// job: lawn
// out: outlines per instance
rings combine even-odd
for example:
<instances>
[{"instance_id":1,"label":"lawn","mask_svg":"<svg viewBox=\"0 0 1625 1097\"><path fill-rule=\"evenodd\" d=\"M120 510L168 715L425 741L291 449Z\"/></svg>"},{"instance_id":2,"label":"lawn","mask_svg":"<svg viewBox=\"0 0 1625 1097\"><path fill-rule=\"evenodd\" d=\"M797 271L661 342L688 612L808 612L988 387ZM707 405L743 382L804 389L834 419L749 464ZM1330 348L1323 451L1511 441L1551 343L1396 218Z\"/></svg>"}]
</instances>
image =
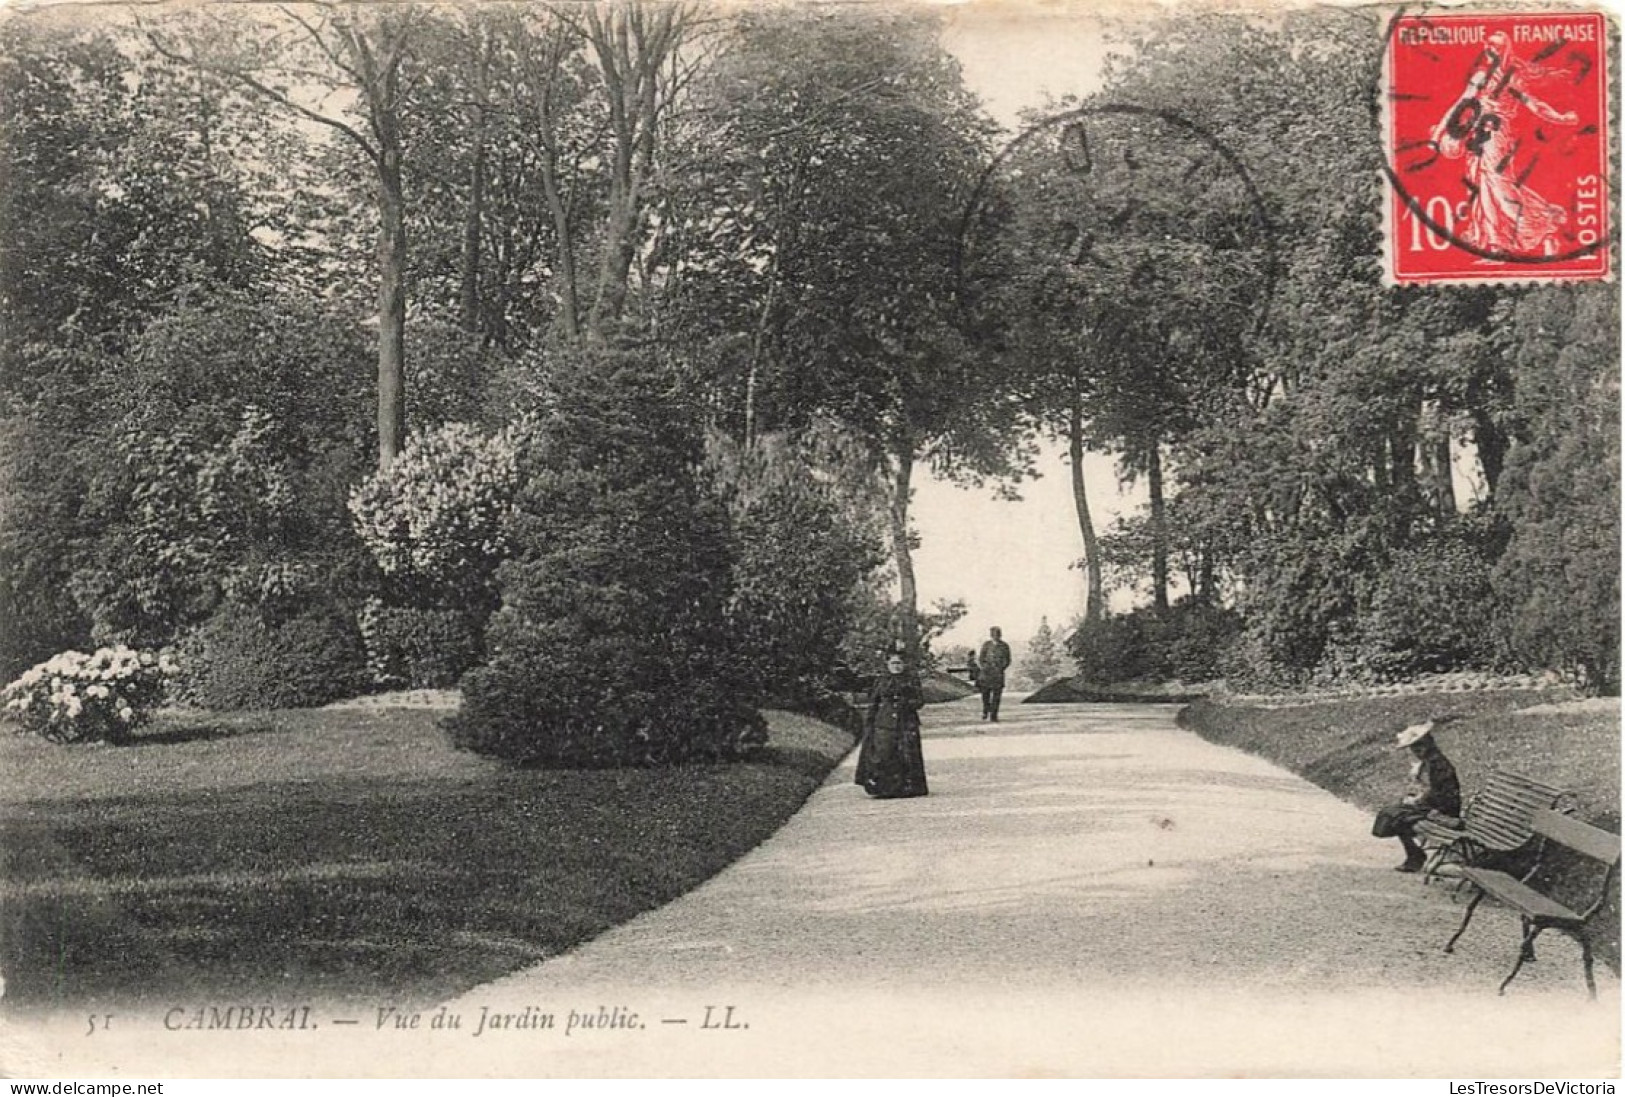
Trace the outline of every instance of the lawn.
<instances>
[{"instance_id":1,"label":"lawn","mask_svg":"<svg viewBox=\"0 0 1625 1097\"><path fill-rule=\"evenodd\" d=\"M127 747L57 746L17 734L0 737L0 958L7 1010L241 999L281 1002L391 1000L410 1006L432 1003L569 948L695 887L773 833L804 801L851 744L851 736L801 716L770 712L771 746L752 763L639 770L559 771L517 769L450 749L426 708L175 715L158 720Z\"/></svg>"},{"instance_id":2,"label":"lawn","mask_svg":"<svg viewBox=\"0 0 1625 1097\"><path fill-rule=\"evenodd\" d=\"M1486 690L1445 693L1426 693L1270 706L1206 700L1191 705L1181 713L1181 722L1205 738L1265 757L1368 810L1398 800L1407 790L1409 753L1392 750L1393 736L1404 725L1448 714L1462 717L1442 725L1435 738L1457 768L1465 798L1482 787L1491 769L1506 768L1575 793L1580 818L1618 834L1620 827L1620 704L1615 698L1553 704L1553 695L1529 690ZM1613 894L1594 926L1599 956L1619 971L1619 892L1617 879ZM1590 867L1560 856L1553 859L1560 872L1547 883L1565 893L1588 880Z\"/></svg>"}]
</instances>

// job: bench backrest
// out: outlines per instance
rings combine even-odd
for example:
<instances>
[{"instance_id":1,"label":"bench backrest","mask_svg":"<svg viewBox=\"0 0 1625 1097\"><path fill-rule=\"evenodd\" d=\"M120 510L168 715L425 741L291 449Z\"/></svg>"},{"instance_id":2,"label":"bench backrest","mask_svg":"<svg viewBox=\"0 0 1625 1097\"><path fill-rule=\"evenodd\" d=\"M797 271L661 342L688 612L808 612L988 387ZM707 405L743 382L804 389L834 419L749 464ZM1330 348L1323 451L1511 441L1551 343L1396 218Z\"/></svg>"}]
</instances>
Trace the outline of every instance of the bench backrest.
<instances>
[{"instance_id":1,"label":"bench backrest","mask_svg":"<svg viewBox=\"0 0 1625 1097\"><path fill-rule=\"evenodd\" d=\"M1534 832L1551 841L1555 842L1613 868L1619 864L1621 855L1621 840L1620 836L1551 810L1543 810L1536 813L1532 821Z\"/></svg>"},{"instance_id":2,"label":"bench backrest","mask_svg":"<svg viewBox=\"0 0 1625 1097\"><path fill-rule=\"evenodd\" d=\"M1498 770L1492 773L1484 789L1473 798L1466 811L1464 820L1467 834L1483 845L1495 849L1514 850L1528 843L1534 835L1532 821L1537 812L1552 809L1569 794L1565 791L1511 772Z\"/></svg>"}]
</instances>

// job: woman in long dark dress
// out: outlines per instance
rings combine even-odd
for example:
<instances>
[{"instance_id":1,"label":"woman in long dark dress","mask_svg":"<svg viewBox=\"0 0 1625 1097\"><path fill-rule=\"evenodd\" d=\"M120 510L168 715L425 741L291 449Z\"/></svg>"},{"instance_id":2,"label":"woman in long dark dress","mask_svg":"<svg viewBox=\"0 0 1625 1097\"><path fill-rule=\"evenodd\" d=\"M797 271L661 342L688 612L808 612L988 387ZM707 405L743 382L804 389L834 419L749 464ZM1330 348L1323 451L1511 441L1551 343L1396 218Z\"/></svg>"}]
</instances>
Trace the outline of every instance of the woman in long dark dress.
<instances>
[{"instance_id":1,"label":"woman in long dark dress","mask_svg":"<svg viewBox=\"0 0 1625 1097\"><path fill-rule=\"evenodd\" d=\"M902 798L928 795L928 790L921 742L919 711L924 702L919 683L901 654L893 653L887 661L887 673L878 679L870 695L855 781L872 796L879 798Z\"/></svg>"}]
</instances>

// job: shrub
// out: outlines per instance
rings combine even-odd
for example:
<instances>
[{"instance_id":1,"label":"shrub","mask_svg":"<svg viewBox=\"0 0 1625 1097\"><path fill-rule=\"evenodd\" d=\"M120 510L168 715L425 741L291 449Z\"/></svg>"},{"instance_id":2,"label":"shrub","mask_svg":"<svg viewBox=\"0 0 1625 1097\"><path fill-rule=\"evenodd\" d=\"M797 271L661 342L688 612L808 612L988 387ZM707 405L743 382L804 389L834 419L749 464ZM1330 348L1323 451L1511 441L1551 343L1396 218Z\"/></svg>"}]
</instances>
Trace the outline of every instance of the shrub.
<instances>
[{"instance_id":1,"label":"shrub","mask_svg":"<svg viewBox=\"0 0 1625 1097\"><path fill-rule=\"evenodd\" d=\"M1240 616L1230 609L1201 602L1181 603L1172 608L1165 632L1167 676L1185 682L1207 682L1223 676L1220 667L1223 654L1234 642L1242 628Z\"/></svg>"},{"instance_id":2,"label":"shrub","mask_svg":"<svg viewBox=\"0 0 1625 1097\"><path fill-rule=\"evenodd\" d=\"M1231 689L1270 692L1289 690L1304 685L1309 679L1309 672L1284 664L1276 658L1272 646L1254 621L1248 621L1237 636L1220 652L1217 662L1218 674Z\"/></svg>"},{"instance_id":3,"label":"shrub","mask_svg":"<svg viewBox=\"0 0 1625 1097\"><path fill-rule=\"evenodd\" d=\"M202 620L233 587L258 587L269 573L271 589L280 590L289 574L275 551L293 540L298 508L280 424L260 408L244 408L228 436L214 440L177 428L132 431L114 440L111 456L91 482L85 516L98 524L98 534L91 558L75 573L70 587L98 637L149 643L167 642L183 629Z\"/></svg>"},{"instance_id":4,"label":"shrub","mask_svg":"<svg viewBox=\"0 0 1625 1097\"><path fill-rule=\"evenodd\" d=\"M120 741L148 719L163 697L165 680L178 670L170 655L121 647L103 647L91 655L69 650L33 667L3 690L4 706L24 730L55 742Z\"/></svg>"},{"instance_id":5,"label":"shrub","mask_svg":"<svg viewBox=\"0 0 1625 1097\"><path fill-rule=\"evenodd\" d=\"M226 710L313 707L356 694L366 679L365 653L355 624L334 613L311 613L275 625L254 609L229 605L187 636L182 644L186 671L182 684L185 699L209 709Z\"/></svg>"},{"instance_id":6,"label":"shrub","mask_svg":"<svg viewBox=\"0 0 1625 1097\"><path fill-rule=\"evenodd\" d=\"M366 479L351 495L349 505L359 535L396 591L460 601L489 602L491 578L508 551L506 525L517 489L521 426L489 436L466 424L452 423L415 435L389 468Z\"/></svg>"},{"instance_id":7,"label":"shrub","mask_svg":"<svg viewBox=\"0 0 1625 1097\"><path fill-rule=\"evenodd\" d=\"M1379 680L1410 677L1417 674L1490 667L1496 661L1498 627L1490 578L1491 561L1464 537L1439 538L1395 553L1375 584L1368 605L1359 622L1361 661L1368 675Z\"/></svg>"},{"instance_id":8,"label":"shrub","mask_svg":"<svg viewBox=\"0 0 1625 1097\"><path fill-rule=\"evenodd\" d=\"M619 766L740 757L765 743L765 726L753 706L756 698L725 617L733 586L727 516L702 483L696 418L674 398L674 377L654 364L610 351L559 372L561 391L543 435L546 443L526 452L517 512L508 530L513 554L496 575L503 602L486 630L487 663L464 676L462 710L446 724L454 745L516 761L562 766Z\"/></svg>"},{"instance_id":9,"label":"shrub","mask_svg":"<svg viewBox=\"0 0 1625 1097\"><path fill-rule=\"evenodd\" d=\"M0 417L0 512L6 516L0 523L0 681L9 680L57 652L91 646L90 625L68 589L77 558L92 531L84 528L78 516L86 490L85 464L74 444L83 442L80 431L50 430L34 421Z\"/></svg>"},{"instance_id":10,"label":"shrub","mask_svg":"<svg viewBox=\"0 0 1625 1097\"><path fill-rule=\"evenodd\" d=\"M1107 683L1137 679L1146 677L1144 661L1146 649L1143 639L1143 610L1133 614L1106 616L1097 621L1084 621L1067 641L1067 649L1077 665L1079 675L1087 681Z\"/></svg>"},{"instance_id":11,"label":"shrub","mask_svg":"<svg viewBox=\"0 0 1625 1097\"><path fill-rule=\"evenodd\" d=\"M480 625L468 612L451 609L393 608L375 599L368 602L357 618L366 651L368 668L374 685L411 688L448 688L454 686L461 676L479 663L482 655Z\"/></svg>"},{"instance_id":12,"label":"shrub","mask_svg":"<svg viewBox=\"0 0 1625 1097\"><path fill-rule=\"evenodd\" d=\"M1528 670L1565 670L1604 694L1619 693L1621 652L1619 395L1616 388L1582 398L1595 405L1592 421L1572 430L1546 454L1516 453L1504 481L1513 486L1502 505L1514 528L1510 543L1494 574L1494 586L1509 612L1512 644Z\"/></svg>"},{"instance_id":13,"label":"shrub","mask_svg":"<svg viewBox=\"0 0 1625 1097\"><path fill-rule=\"evenodd\" d=\"M748 450L715 436L709 440L709 472L727 505L733 539L732 597L726 612L734 643L749 655L747 664L756 691L790 707L813 701L828 688L840 660L842 641L857 623L860 586L885 562L884 547L877 533L817 477L804 456L777 437L761 438Z\"/></svg>"},{"instance_id":14,"label":"shrub","mask_svg":"<svg viewBox=\"0 0 1625 1097\"><path fill-rule=\"evenodd\" d=\"M1220 676L1221 658L1242 630L1240 619L1233 611L1203 602L1181 601L1162 613L1149 606L1080 625L1067 642L1067 649L1077 663L1080 674L1086 681L1108 683L1140 680L1207 681Z\"/></svg>"}]
</instances>

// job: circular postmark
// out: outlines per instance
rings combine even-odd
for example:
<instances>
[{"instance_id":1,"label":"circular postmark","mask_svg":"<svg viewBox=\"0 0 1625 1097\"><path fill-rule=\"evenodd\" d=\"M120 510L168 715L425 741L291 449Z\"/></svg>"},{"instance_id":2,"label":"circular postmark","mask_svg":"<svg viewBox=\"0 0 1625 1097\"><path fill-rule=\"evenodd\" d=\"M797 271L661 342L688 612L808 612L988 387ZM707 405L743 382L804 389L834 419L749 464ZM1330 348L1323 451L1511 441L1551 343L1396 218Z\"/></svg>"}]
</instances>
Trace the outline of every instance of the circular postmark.
<instances>
[{"instance_id":1,"label":"circular postmark","mask_svg":"<svg viewBox=\"0 0 1625 1097\"><path fill-rule=\"evenodd\" d=\"M1040 310L1063 300L1044 291L1056 281L1080 282L1096 293L1134 294L1165 301L1193 287L1203 287L1207 307L1247 313L1249 335L1262 328L1280 272L1276 235L1265 203L1244 161L1213 133L1175 111L1133 104L1097 103L1046 116L1026 128L998 152L975 183L959 227L955 269L962 304L970 282L986 277L984 260L998 234L1028 274L1039 269L1039 289L1025 303Z\"/></svg>"},{"instance_id":2,"label":"circular postmark","mask_svg":"<svg viewBox=\"0 0 1625 1097\"><path fill-rule=\"evenodd\" d=\"M1386 240L1389 273L1397 280L1417 282L1505 277L1580 278L1605 276L1609 271L1608 150L1606 77L1607 25L1601 13L1554 10L1471 12L1401 9L1390 18L1383 39L1383 171L1390 185Z\"/></svg>"}]
</instances>

